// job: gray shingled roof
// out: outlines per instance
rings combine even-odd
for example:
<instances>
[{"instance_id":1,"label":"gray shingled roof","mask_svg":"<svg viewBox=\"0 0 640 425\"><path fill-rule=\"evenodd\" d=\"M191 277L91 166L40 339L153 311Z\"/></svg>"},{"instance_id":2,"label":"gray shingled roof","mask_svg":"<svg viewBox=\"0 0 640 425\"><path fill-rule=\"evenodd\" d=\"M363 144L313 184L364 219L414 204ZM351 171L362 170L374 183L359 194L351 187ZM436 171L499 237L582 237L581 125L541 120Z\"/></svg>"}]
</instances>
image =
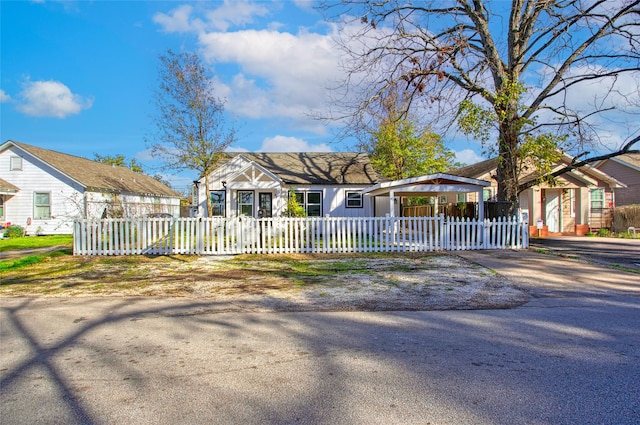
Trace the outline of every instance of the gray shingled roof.
<instances>
[{"instance_id":1,"label":"gray shingled roof","mask_svg":"<svg viewBox=\"0 0 640 425\"><path fill-rule=\"evenodd\" d=\"M383 180L372 167L367 154L338 152L331 153L246 153L229 153L229 157L233 158L239 155L261 166L275 174L286 184L364 184L368 185L377 183Z\"/></svg>"},{"instance_id":2,"label":"gray shingled roof","mask_svg":"<svg viewBox=\"0 0 640 425\"><path fill-rule=\"evenodd\" d=\"M13 141L7 141L12 144L38 158L64 174L70 177L92 191L106 191L110 192L173 197L181 196L172 189L149 176L134 172L128 168L109 165L79 157Z\"/></svg>"},{"instance_id":3,"label":"gray shingled roof","mask_svg":"<svg viewBox=\"0 0 640 425\"><path fill-rule=\"evenodd\" d=\"M498 158L496 157L467 166L452 170L447 172L447 174L455 175L461 177L474 178L478 178L491 171L497 168L497 162Z\"/></svg>"}]
</instances>

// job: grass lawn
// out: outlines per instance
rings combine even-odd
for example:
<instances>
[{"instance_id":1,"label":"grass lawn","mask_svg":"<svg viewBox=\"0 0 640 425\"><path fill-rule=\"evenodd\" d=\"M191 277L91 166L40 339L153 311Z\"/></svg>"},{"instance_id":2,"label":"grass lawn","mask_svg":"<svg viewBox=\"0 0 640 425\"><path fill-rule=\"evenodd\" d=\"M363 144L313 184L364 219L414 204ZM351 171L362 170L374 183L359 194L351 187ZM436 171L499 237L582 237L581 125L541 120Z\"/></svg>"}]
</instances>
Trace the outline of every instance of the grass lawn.
<instances>
[{"instance_id":1,"label":"grass lawn","mask_svg":"<svg viewBox=\"0 0 640 425\"><path fill-rule=\"evenodd\" d=\"M51 235L49 236L31 236L14 238L0 239L0 252L29 249L54 246L62 245L68 248L72 248L73 242L73 235Z\"/></svg>"}]
</instances>

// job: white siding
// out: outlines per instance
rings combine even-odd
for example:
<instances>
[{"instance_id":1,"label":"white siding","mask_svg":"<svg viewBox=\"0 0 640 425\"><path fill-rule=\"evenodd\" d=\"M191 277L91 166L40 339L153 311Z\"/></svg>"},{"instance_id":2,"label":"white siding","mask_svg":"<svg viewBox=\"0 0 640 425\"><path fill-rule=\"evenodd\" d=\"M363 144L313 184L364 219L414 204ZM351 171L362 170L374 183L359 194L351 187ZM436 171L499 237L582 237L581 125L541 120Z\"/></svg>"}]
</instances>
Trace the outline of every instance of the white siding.
<instances>
[{"instance_id":1,"label":"white siding","mask_svg":"<svg viewBox=\"0 0 640 425\"><path fill-rule=\"evenodd\" d=\"M47 165L28 156L23 156L22 152L10 148L0 153L0 177L19 188L19 192L5 201L5 218L7 222L25 227L28 234L68 234L72 233L73 220L81 217L79 208L83 205L82 187L76 183L68 179ZM45 192L50 194L51 218L47 219L34 219L34 197L36 192ZM10 170L10 160L11 156L22 156L22 170ZM31 224L27 225L29 219L31 219Z\"/></svg>"},{"instance_id":2,"label":"white siding","mask_svg":"<svg viewBox=\"0 0 640 425\"><path fill-rule=\"evenodd\" d=\"M0 152L0 177L20 189L16 194L5 198L5 221L24 227L28 235L43 234L72 234L74 220L80 218L100 218L108 203L114 200L114 195L94 192L84 192L84 187L48 165L16 148L12 147ZM125 217L157 211L167 211L179 217L179 198L145 196L122 194L116 196L122 204ZM34 202L35 193L45 192L50 194L51 219L35 219ZM10 170L10 160L11 156L23 156L22 170Z\"/></svg>"}]
</instances>

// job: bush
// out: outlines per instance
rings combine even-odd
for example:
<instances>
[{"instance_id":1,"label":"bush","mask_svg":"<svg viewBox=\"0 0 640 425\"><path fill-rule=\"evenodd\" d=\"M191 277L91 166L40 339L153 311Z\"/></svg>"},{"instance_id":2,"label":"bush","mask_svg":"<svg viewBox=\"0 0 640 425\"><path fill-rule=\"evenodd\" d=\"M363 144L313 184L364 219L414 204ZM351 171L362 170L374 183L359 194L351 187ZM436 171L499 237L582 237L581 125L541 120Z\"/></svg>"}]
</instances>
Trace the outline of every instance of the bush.
<instances>
[{"instance_id":1,"label":"bush","mask_svg":"<svg viewBox=\"0 0 640 425\"><path fill-rule=\"evenodd\" d=\"M284 212L283 211L283 216L288 217L306 217L306 212L303 206L300 205L297 201L294 189L290 187L289 195L286 208Z\"/></svg>"},{"instance_id":2,"label":"bush","mask_svg":"<svg viewBox=\"0 0 640 425\"><path fill-rule=\"evenodd\" d=\"M21 226L17 225L12 225L8 227L7 228L4 233L4 237L11 238L23 237L24 235L24 230Z\"/></svg>"}]
</instances>

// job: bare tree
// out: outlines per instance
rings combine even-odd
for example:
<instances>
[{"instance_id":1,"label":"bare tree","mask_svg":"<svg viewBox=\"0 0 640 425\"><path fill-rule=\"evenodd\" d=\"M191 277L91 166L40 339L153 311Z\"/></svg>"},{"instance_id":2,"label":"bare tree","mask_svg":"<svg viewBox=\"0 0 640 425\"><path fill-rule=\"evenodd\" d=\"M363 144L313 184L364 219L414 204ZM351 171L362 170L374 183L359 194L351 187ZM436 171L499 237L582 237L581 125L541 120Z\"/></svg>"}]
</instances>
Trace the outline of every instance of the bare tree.
<instances>
[{"instance_id":1,"label":"bare tree","mask_svg":"<svg viewBox=\"0 0 640 425\"><path fill-rule=\"evenodd\" d=\"M349 91L345 98L358 93L357 101L347 103L354 125L359 126L390 90L402 83L408 101L406 111L426 110L441 124L452 125L481 140L488 152L498 156L498 200L516 203L520 187L519 178L524 164L533 164L540 173L548 174L560 151L581 153L598 142L598 119L610 119L620 113L638 113L640 76L640 0L515 0L508 2L483 0L381 1L347 0L322 4L328 18L341 22L339 43L346 53L344 65L348 75L343 87ZM640 130L627 127L628 139L608 157L630 152ZM585 101L574 101L580 94Z\"/></svg>"},{"instance_id":2,"label":"bare tree","mask_svg":"<svg viewBox=\"0 0 640 425\"><path fill-rule=\"evenodd\" d=\"M226 124L224 109L224 101L215 96L212 85L212 79L208 74L198 55L190 52L175 53L170 50L160 57L159 86L154 98L157 110L154 120L156 129L153 139L146 141L153 155L163 161L165 169L181 170L190 169L198 171L200 178L204 177L207 196L208 215L212 213L208 176L216 167L224 155L224 150L236 140L236 129Z\"/></svg>"}]
</instances>

